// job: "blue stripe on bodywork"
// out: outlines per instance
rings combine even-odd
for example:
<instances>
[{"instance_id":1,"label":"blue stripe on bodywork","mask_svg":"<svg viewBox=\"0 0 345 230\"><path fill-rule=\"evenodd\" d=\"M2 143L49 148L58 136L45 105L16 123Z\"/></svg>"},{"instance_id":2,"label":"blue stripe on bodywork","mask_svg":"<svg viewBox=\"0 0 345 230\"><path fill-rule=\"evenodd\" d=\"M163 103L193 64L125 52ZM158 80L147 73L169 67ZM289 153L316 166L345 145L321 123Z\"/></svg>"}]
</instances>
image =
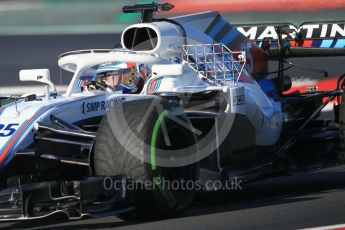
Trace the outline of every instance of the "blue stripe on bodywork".
<instances>
[{"instance_id":1,"label":"blue stripe on bodywork","mask_svg":"<svg viewBox=\"0 0 345 230\"><path fill-rule=\"evenodd\" d=\"M47 107L49 108L45 108L44 110L37 114L35 116L29 123L27 126L18 137L16 141L15 141L13 145L10 149L9 151L13 150L13 148L15 148L17 143L19 142L21 138L24 134L32 125L37 119L51 108L52 107Z\"/></svg>"},{"instance_id":2,"label":"blue stripe on bodywork","mask_svg":"<svg viewBox=\"0 0 345 230\"><path fill-rule=\"evenodd\" d=\"M78 81L78 87L81 88L82 82L84 80L80 79Z\"/></svg>"},{"instance_id":3,"label":"blue stripe on bodywork","mask_svg":"<svg viewBox=\"0 0 345 230\"><path fill-rule=\"evenodd\" d=\"M334 39L330 47L330 48L334 48L335 44L337 43L337 39Z\"/></svg>"},{"instance_id":4,"label":"blue stripe on bodywork","mask_svg":"<svg viewBox=\"0 0 345 230\"><path fill-rule=\"evenodd\" d=\"M231 42L236 36L239 33L236 27L232 27L230 31L220 40L220 43L227 44Z\"/></svg>"},{"instance_id":5,"label":"blue stripe on bodywork","mask_svg":"<svg viewBox=\"0 0 345 230\"><path fill-rule=\"evenodd\" d=\"M157 92L160 86L162 79L163 78L158 78L156 82L155 88L154 88L153 92Z\"/></svg>"},{"instance_id":6,"label":"blue stripe on bodywork","mask_svg":"<svg viewBox=\"0 0 345 230\"><path fill-rule=\"evenodd\" d=\"M210 35L213 39L216 35L227 23L224 19L220 19L218 23L213 27L209 34L209 37Z\"/></svg>"},{"instance_id":7,"label":"blue stripe on bodywork","mask_svg":"<svg viewBox=\"0 0 345 230\"><path fill-rule=\"evenodd\" d=\"M317 39L315 40L313 40L312 45L312 47L319 48L320 48L323 41L324 40Z\"/></svg>"},{"instance_id":8,"label":"blue stripe on bodywork","mask_svg":"<svg viewBox=\"0 0 345 230\"><path fill-rule=\"evenodd\" d=\"M56 106L57 105L53 105L51 106L47 106L49 107L45 108L40 112L34 115L34 116L28 124L20 134L9 150L3 162L5 162L0 165L0 168L4 167L8 162L10 159L11 154L12 156L12 152L15 148L18 143L21 139L22 137L37 119L42 115L52 108ZM2 154L7 145L12 141L12 138L10 138L0 151L0 154ZM17 132L16 132L12 135L15 136L23 126L24 125L25 125L28 120L25 120L21 126L19 128L18 126Z\"/></svg>"},{"instance_id":9,"label":"blue stripe on bodywork","mask_svg":"<svg viewBox=\"0 0 345 230\"><path fill-rule=\"evenodd\" d=\"M320 48L330 48L333 42L333 39L326 39L324 40L323 40L320 46Z\"/></svg>"},{"instance_id":10,"label":"blue stripe on bodywork","mask_svg":"<svg viewBox=\"0 0 345 230\"><path fill-rule=\"evenodd\" d=\"M345 39L338 39L338 40L334 46L334 48L344 48L345 46Z\"/></svg>"}]
</instances>

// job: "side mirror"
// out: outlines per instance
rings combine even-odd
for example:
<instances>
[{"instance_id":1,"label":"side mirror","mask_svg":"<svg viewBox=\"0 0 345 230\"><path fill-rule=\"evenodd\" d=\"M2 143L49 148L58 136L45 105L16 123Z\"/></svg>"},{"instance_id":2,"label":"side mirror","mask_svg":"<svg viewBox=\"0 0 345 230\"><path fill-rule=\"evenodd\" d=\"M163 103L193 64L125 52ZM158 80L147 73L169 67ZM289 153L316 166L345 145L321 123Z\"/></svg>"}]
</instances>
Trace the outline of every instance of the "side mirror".
<instances>
[{"instance_id":1,"label":"side mirror","mask_svg":"<svg viewBox=\"0 0 345 230\"><path fill-rule=\"evenodd\" d=\"M158 76L170 76L172 75L179 76L183 74L183 65L181 64L156 64L152 66L152 71L153 75Z\"/></svg>"},{"instance_id":2,"label":"side mirror","mask_svg":"<svg viewBox=\"0 0 345 230\"><path fill-rule=\"evenodd\" d=\"M49 69L27 69L25 70L20 70L19 75L20 80L23 81L35 81L43 83L49 85L55 93L57 92L56 89L55 85L50 81L50 73Z\"/></svg>"}]
</instances>

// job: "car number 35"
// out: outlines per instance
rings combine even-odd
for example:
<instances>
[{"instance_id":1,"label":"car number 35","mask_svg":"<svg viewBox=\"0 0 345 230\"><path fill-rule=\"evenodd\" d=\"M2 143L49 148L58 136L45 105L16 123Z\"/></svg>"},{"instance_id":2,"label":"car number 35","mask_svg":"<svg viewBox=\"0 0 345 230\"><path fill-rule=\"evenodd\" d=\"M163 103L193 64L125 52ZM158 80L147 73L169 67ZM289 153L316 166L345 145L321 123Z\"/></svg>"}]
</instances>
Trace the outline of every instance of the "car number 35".
<instances>
[{"instance_id":1,"label":"car number 35","mask_svg":"<svg viewBox=\"0 0 345 230\"><path fill-rule=\"evenodd\" d=\"M0 137L7 137L12 135L17 129L19 125L18 123L11 123L13 124L3 125L5 124L0 124Z\"/></svg>"}]
</instances>

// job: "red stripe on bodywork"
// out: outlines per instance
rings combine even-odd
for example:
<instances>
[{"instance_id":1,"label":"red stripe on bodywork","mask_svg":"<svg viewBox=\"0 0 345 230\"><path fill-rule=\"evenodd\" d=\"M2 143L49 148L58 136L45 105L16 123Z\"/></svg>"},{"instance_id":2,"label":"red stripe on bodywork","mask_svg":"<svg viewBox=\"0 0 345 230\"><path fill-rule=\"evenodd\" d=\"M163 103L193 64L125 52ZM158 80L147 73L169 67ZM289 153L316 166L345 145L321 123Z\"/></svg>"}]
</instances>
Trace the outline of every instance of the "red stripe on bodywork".
<instances>
[{"instance_id":1,"label":"red stripe on bodywork","mask_svg":"<svg viewBox=\"0 0 345 230\"><path fill-rule=\"evenodd\" d=\"M298 42L296 41L290 41L290 46L293 47L297 47L298 46Z\"/></svg>"},{"instance_id":2,"label":"red stripe on bodywork","mask_svg":"<svg viewBox=\"0 0 345 230\"><path fill-rule=\"evenodd\" d=\"M13 145L14 143L18 138L23 131L29 124L31 120L35 118L36 115L42 112L45 108L46 107L43 107L37 112L28 120L25 122L17 132L14 137L13 136L11 140L5 148L3 152L1 153L0 158L0 165L2 162L6 157L9 151Z\"/></svg>"},{"instance_id":3,"label":"red stripe on bodywork","mask_svg":"<svg viewBox=\"0 0 345 230\"><path fill-rule=\"evenodd\" d=\"M301 83L297 86L293 83L291 89L285 92L284 93L284 94L288 94L293 92L295 91L306 92L306 88L309 87L313 87L317 86L319 91L331 90L335 89L337 86L337 82L338 78L336 77L329 77L329 78L317 80L314 81L316 82L312 84L304 83L306 84Z\"/></svg>"},{"instance_id":4,"label":"red stripe on bodywork","mask_svg":"<svg viewBox=\"0 0 345 230\"><path fill-rule=\"evenodd\" d=\"M2 162L5 158L8 152L12 146L13 144L21 133L26 127L30 121L30 120L26 121L25 123L14 137L13 137L4 150L1 154L0 159L0 165Z\"/></svg>"},{"instance_id":5,"label":"red stripe on bodywork","mask_svg":"<svg viewBox=\"0 0 345 230\"><path fill-rule=\"evenodd\" d=\"M153 92L157 82L157 80L153 80L151 83L149 90L149 93L152 93Z\"/></svg>"},{"instance_id":6,"label":"red stripe on bodywork","mask_svg":"<svg viewBox=\"0 0 345 230\"><path fill-rule=\"evenodd\" d=\"M302 45L304 47L312 47L313 40L303 40Z\"/></svg>"},{"instance_id":7,"label":"red stripe on bodywork","mask_svg":"<svg viewBox=\"0 0 345 230\"><path fill-rule=\"evenodd\" d=\"M306 84L301 83L297 86L294 86L294 82L291 89L285 92L284 93L284 94L288 94L293 92L295 91L299 91L303 93L306 92L307 87L316 87L317 85L317 89L320 91L323 91L332 90L336 89L338 77L328 77L330 78L315 80L315 83L311 84L305 83ZM337 100L335 99L330 103L333 103Z\"/></svg>"}]
</instances>

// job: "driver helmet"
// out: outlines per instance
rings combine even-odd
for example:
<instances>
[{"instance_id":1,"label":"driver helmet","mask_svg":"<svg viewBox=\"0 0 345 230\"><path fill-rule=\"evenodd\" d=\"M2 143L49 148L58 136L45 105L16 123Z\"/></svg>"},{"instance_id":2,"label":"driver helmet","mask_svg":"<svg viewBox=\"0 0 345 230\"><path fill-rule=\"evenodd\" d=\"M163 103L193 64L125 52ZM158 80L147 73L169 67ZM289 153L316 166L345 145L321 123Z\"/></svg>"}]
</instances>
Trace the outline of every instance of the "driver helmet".
<instances>
[{"instance_id":1,"label":"driver helmet","mask_svg":"<svg viewBox=\"0 0 345 230\"><path fill-rule=\"evenodd\" d=\"M140 64L125 62L114 62L110 63L105 63L98 66L96 73L95 80L104 82L108 85L112 86L114 88L115 92L119 92L125 94L136 94L140 93L144 85L147 76L147 72L144 65Z\"/></svg>"}]
</instances>

